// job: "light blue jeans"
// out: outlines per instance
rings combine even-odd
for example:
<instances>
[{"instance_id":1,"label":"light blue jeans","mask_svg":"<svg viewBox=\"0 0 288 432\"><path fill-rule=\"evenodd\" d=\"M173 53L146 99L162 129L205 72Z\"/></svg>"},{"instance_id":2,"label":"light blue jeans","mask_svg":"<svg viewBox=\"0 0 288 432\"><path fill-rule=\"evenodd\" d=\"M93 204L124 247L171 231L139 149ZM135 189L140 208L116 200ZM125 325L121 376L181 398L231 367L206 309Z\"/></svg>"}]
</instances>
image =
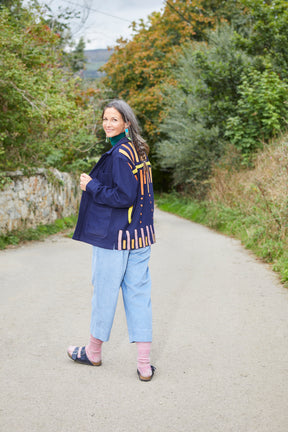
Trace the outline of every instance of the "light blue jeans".
<instances>
[{"instance_id":1,"label":"light blue jeans","mask_svg":"<svg viewBox=\"0 0 288 432\"><path fill-rule=\"evenodd\" d=\"M111 250L93 246L92 267L92 281L94 288L92 300L92 308L90 332L94 337L103 341L108 341L109 339L117 304L120 287L122 288L122 293L130 342L152 342L152 320L151 297L151 279L148 265L151 251L151 246L135 250Z\"/></svg>"}]
</instances>

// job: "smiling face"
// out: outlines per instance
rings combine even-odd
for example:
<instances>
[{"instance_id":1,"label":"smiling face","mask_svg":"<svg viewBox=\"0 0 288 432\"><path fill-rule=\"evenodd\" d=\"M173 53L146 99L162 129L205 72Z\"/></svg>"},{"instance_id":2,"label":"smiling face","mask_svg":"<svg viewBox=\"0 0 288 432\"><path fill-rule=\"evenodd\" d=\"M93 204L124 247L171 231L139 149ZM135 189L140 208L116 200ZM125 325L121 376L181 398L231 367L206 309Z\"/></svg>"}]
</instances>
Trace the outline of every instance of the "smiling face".
<instances>
[{"instance_id":1,"label":"smiling face","mask_svg":"<svg viewBox=\"0 0 288 432\"><path fill-rule=\"evenodd\" d=\"M107 108L104 112L102 122L104 131L105 131L107 137L111 138L116 136L124 132L126 127L128 127L128 123L125 123L122 117L122 116L118 110L112 107L111 108Z\"/></svg>"}]
</instances>

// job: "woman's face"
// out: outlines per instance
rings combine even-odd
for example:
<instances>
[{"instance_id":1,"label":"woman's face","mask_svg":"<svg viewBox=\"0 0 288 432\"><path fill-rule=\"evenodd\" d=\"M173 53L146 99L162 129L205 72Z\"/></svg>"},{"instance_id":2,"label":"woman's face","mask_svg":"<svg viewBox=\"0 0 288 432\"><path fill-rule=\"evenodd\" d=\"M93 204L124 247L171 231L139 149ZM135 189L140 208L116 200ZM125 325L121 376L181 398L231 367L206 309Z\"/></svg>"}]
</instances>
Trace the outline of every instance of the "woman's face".
<instances>
[{"instance_id":1,"label":"woman's face","mask_svg":"<svg viewBox=\"0 0 288 432\"><path fill-rule=\"evenodd\" d=\"M120 134L124 132L126 127L128 127L128 124L124 122L124 121L121 115L118 110L112 107L111 108L107 108L104 112L103 118L102 120L103 128L105 132L107 137L111 138Z\"/></svg>"}]
</instances>

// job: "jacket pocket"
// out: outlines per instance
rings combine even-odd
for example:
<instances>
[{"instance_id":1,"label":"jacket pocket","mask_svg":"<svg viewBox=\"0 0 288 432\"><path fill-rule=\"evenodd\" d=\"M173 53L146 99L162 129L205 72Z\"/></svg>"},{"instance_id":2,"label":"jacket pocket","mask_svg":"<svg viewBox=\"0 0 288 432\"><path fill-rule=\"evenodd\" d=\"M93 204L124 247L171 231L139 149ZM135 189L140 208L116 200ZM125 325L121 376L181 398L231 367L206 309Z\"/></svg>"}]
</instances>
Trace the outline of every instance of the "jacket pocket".
<instances>
[{"instance_id":1,"label":"jacket pocket","mask_svg":"<svg viewBox=\"0 0 288 432\"><path fill-rule=\"evenodd\" d=\"M97 177L97 178L103 185L108 186L112 186L113 182L113 178L112 171L107 170L105 171L100 171Z\"/></svg>"},{"instance_id":2,"label":"jacket pocket","mask_svg":"<svg viewBox=\"0 0 288 432\"><path fill-rule=\"evenodd\" d=\"M92 202L89 207L87 214L86 221L86 230L87 234L99 237L99 238L103 238L107 236L111 218L112 208L104 206L99 205Z\"/></svg>"}]
</instances>

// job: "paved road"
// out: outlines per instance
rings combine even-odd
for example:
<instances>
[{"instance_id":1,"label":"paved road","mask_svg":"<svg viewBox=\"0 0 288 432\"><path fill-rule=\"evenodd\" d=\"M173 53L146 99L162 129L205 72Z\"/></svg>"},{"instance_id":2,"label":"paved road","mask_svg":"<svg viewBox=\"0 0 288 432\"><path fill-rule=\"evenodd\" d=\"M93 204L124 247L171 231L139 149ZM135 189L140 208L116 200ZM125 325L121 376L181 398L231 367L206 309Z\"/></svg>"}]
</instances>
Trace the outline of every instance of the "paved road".
<instances>
[{"instance_id":1,"label":"paved road","mask_svg":"<svg viewBox=\"0 0 288 432\"><path fill-rule=\"evenodd\" d=\"M70 344L84 344L88 338L91 294L90 271L91 248L87 245L57 236L42 242L0 252L0 294L1 314L0 318L1 356L0 430L22 432L216 432L288 432L288 291L282 287L268 267L256 260L234 240L182 219L157 211L156 215L157 243L153 248L151 263L153 286L154 339L152 357L157 370L152 383L141 383L136 376L136 346L129 344L121 297L119 302L111 339L103 348L103 366L97 369L73 363L66 355L66 347Z\"/></svg>"}]
</instances>

